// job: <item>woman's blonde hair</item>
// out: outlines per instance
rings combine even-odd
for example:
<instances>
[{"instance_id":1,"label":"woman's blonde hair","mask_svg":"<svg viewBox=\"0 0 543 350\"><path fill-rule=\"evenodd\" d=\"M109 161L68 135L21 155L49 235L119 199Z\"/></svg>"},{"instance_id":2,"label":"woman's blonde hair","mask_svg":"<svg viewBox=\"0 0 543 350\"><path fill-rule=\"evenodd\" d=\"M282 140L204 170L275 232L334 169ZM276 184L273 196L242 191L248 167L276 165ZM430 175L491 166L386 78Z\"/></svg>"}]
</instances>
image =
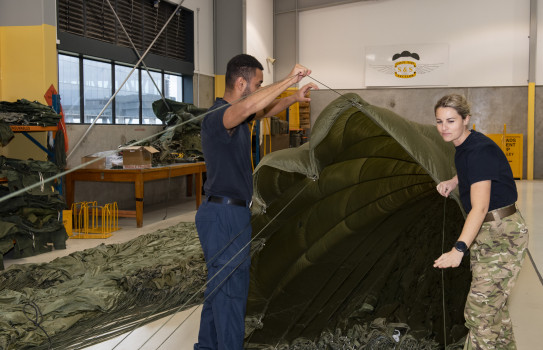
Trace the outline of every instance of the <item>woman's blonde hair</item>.
<instances>
[{"instance_id":1,"label":"woman's blonde hair","mask_svg":"<svg viewBox=\"0 0 543 350\"><path fill-rule=\"evenodd\" d=\"M461 95L457 94L451 94L442 97L436 104L434 108L434 114L438 108L447 107L455 109L458 114L463 118L461 119L465 119L471 114L470 107L465 97Z\"/></svg>"}]
</instances>

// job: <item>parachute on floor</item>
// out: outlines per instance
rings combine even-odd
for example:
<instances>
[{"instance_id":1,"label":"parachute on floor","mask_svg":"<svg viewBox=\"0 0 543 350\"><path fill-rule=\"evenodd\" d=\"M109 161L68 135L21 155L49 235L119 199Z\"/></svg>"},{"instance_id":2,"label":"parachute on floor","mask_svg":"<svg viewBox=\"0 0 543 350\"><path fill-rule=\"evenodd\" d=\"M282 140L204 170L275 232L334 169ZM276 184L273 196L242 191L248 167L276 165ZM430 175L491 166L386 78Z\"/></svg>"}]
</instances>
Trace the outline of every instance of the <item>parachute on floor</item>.
<instances>
[{"instance_id":1,"label":"parachute on floor","mask_svg":"<svg viewBox=\"0 0 543 350\"><path fill-rule=\"evenodd\" d=\"M471 276L466 258L460 268L444 271L445 294L443 298L441 271L432 267L433 262L444 250L450 250L459 234L464 220L458 201L444 199L436 192L436 183L454 176L454 147L444 142L433 125L424 125L408 121L388 110L369 105L356 94L347 94L331 103L320 115L312 129L310 142L298 148L274 152L263 159L254 172L254 206L253 231L261 249L253 255L247 315L248 326L246 344L248 348L284 347L297 342L296 349L320 348L325 338L339 334L350 344L369 345L372 341L369 330L380 327L395 343L419 341L419 349L425 348L423 343L433 348L460 341L467 332L463 325L463 309ZM446 321L444 332L443 316Z\"/></svg>"},{"instance_id":2,"label":"parachute on floor","mask_svg":"<svg viewBox=\"0 0 543 350\"><path fill-rule=\"evenodd\" d=\"M454 176L453 145L444 143L433 126L410 122L387 110L369 105L356 95L348 94L329 105L315 122L310 142L300 147L271 153L261 161L254 174L253 256L246 322L246 349L439 349L452 343L458 344L466 334L462 312L471 277L465 260L460 268L447 270L443 274L444 294L442 288L442 272L432 267L433 260L452 246L460 231L464 218L457 201L440 197L435 188L436 182ZM186 307L202 302L205 264L193 224L180 224L175 227L143 236L122 244L104 245L57 259L47 264L14 265L0 275L0 349L50 348L61 349L80 348L115 336L142 324L175 312L182 304ZM28 303L37 306L42 313L41 328L37 328L23 311Z\"/></svg>"}]
</instances>

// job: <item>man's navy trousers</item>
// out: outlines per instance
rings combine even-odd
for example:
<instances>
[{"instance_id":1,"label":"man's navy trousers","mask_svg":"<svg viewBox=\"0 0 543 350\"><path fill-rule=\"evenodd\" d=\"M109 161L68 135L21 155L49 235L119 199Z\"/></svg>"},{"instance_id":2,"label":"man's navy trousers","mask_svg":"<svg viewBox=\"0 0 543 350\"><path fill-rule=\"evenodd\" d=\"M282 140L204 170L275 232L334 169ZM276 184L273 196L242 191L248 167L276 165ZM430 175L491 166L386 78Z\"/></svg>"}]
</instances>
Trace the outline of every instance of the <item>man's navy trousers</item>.
<instances>
[{"instance_id":1,"label":"man's navy trousers","mask_svg":"<svg viewBox=\"0 0 543 350\"><path fill-rule=\"evenodd\" d=\"M198 343L194 345L194 350L242 350L245 328L244 322L249 285L250 251L251 227L250 223L251 213L249 208L237 205L213 203L206 200L199 207L195 220L200 241L204 254L208 271L205 298L201 315L200 330L198 337Z\"/></svg>"}]
</instances>

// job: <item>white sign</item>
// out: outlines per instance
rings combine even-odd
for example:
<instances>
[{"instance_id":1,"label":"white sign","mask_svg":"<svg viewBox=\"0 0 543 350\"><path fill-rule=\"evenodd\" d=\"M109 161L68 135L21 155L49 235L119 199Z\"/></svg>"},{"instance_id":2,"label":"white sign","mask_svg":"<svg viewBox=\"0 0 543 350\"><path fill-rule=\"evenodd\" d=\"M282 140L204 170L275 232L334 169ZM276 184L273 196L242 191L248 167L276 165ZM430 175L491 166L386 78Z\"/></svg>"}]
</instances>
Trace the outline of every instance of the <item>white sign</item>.
<instances>
[{"instance_id":1,"label":"white sign","mask_svg":"<svg viewBox=\"0 0 543 350\"><path fill-rule=\"evenodd\" d=\"M365 86L423 86L448 85L448 59L449 55L448 44L416 45L409 45L370 46L366 47L365 82Z\"/></svg>"}]
</instances>

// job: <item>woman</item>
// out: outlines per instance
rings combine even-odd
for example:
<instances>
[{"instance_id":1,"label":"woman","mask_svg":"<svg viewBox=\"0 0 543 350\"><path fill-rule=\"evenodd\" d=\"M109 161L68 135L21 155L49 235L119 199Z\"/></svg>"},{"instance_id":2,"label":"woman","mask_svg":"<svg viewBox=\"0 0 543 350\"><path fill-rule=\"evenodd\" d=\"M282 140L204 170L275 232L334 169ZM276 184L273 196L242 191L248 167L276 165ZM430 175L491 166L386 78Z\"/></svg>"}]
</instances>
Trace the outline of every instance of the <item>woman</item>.
<instances>
[{"instance_id":1,"label":"woman","mask_svg":"<svg viewBox=\"0 0 543 350\"><path fill-rule=\"evenodd\" d=\"M453 94L442 97L434 107L438 131L446 142L452 142L456 148L455 161L457 175L451 179L437 184L437 191L446 198L458 185L461 202L467 214L466 220L458 240L450 251L443 254L435 261L434 267L441 268L458 267L465 253L470 249L472 280L464 314L469 332L464 349L516 349L511 322L507 305L507 300L518 276L525 255L528 242L528 232L523 218L516 207L517 192L511 169L507 159L497 144L482 134L467 128L470 122L470 112L468 103L463 96Z\"/></svg>"}]
</instances>

